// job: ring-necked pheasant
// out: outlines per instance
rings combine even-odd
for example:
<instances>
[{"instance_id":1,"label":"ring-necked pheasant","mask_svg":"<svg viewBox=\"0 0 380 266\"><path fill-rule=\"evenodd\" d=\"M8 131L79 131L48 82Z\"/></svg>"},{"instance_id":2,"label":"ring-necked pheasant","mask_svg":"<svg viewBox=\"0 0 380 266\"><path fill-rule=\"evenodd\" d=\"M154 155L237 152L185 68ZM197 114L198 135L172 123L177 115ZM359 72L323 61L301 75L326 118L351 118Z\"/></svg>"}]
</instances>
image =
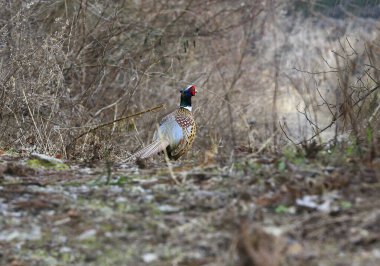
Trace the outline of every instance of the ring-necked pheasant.
<instances>
[{"instance_id":1,"label":"ring-necked pheasant","mask_svg":"<svg viewBox=\"0 0 380 266\"><path fill-rule=\"evenodd\" d=\"M187 88L180 90L181 95L179 108L164 117L161 121L158 128L155 132L153 138L153 142L130 156L127 160L136 159L144 159L166 150L169 159L173 159L176 160L188 151L191 147L195 137L196 131L196 125L192 113L191 98L197 93L195 85L189 85Z\"/></svg>"}]
</instances>

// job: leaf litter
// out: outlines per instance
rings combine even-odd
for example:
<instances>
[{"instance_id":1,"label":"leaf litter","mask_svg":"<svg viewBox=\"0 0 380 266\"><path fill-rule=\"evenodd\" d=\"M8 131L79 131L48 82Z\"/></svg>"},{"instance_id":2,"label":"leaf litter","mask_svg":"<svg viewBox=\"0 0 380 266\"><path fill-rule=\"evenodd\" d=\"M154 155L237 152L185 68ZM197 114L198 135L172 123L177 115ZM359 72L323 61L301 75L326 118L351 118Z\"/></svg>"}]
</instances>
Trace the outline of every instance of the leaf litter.
<instances>
[{"instance_id":1,"label":"leaf litter","mask_svg":"<svg viewBox=\"0 0 380 266\"><path fill-rule=\"evenodd\" d=\"M224 165L213 164L208 166L192 161L175 162L171 167L179 185L173 180L165 162L159 162L141 170L134 164L114 164L110 170L106 164L93 165L71 162L64 168L31 167L27 162L31 158L23 157L9 157L2 155L0 163L0 265L258 265L380 265L380 180L378 167L358 164L336 165L324 165L314 160L296 164L281 156L270 156L259 158L249 156L238 158L237 162Z\"/></svg>"}]
</instances>

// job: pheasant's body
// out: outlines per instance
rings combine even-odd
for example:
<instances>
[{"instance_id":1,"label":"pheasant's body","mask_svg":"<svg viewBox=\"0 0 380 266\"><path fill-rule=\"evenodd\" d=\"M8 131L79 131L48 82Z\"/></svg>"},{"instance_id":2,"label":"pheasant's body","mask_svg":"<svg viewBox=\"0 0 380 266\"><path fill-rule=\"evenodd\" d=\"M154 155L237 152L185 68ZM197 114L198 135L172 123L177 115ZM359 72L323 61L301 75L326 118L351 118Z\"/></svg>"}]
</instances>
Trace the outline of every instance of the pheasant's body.
<instances>
[{"instance_id":1,"label":"pheasant's body","mask_svg":"<svg viewBox=\"0 0 380 266\"><path fill-rule=\"evenodd\" d=\"M190 86L185 90L181 91L181 103L179 108L164 117L161 121L158 128L155 132L153 138L153 142L131 156L127 159L133 159L138 158L145 159L165 150L169 158L176 160L188 151L192 147L196 132L196 125L191 110L191 97L195 95L195 86Z\"/></svg>"},{"instance_id":2,"label":"pheasant's body","mask_svg":"<svg viewBox=\"0 0 380 266\"><path fill-rule=\"evenodd\" d=\"M155 132L154 136L154 140L159 140L160 138L168 141L169 144L166 148L167 154L170 159L177 159L187 152L191 147L195 137L196 131L196 125L191 112L185 108L180 107L180 108L164 117L160 124L159 129Z\"/></svg>"}]
</instances>

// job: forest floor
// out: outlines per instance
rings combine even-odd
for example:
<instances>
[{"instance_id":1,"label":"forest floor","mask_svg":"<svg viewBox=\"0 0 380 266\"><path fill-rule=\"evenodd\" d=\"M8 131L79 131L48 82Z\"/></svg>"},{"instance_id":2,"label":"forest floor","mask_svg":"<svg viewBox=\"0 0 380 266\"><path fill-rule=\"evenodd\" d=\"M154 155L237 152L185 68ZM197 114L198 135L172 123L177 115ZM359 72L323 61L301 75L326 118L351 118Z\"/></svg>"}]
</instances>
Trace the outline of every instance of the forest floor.
<instances>
[{"instance_id":1,"label":"forest floor","mask_svg":"<svg viewBox=\"0 0 380 266\"><path fill-rule=\"evenodd\" d=\"M51 265L253 265L261 266L290 265L380 265L380 160L376 159L369 163L353 158L326 153L316 159L309 159L291 154L279 155L265 154L258 156L247 154L241 156L233 163L181 161L172 163L169 168L163 159L151 160L146 169L139 169L135 163L94 163L90 164L71 162L51 167L28 156L3 153L0 158L0 265L22 266Z\"/></svg>"}]
</instances>

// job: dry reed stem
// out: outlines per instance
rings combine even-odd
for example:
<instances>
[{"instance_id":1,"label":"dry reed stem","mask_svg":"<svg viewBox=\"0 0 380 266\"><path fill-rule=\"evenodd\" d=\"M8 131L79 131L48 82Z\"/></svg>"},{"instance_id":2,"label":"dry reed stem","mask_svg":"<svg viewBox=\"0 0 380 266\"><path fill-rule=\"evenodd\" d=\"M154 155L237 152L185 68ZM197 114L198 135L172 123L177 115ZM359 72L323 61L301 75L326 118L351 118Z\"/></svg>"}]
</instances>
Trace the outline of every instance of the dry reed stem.
<instances>
[{"instance_id":1,"label":"dry reed stem","mask_svg":"<svg viewBox=\"0 0 380 266\"><path fill-rule=\"evenodd\" d=\"M25 93L25 91L23 88L22 91L26 105L28 109L29 114L31 118L36 131L41 143L39 144L44 147L44 142L39 129L36 122L34 118L34 116L32 112L30 107L29 102Z\"/></svg>"}]
</instances>

